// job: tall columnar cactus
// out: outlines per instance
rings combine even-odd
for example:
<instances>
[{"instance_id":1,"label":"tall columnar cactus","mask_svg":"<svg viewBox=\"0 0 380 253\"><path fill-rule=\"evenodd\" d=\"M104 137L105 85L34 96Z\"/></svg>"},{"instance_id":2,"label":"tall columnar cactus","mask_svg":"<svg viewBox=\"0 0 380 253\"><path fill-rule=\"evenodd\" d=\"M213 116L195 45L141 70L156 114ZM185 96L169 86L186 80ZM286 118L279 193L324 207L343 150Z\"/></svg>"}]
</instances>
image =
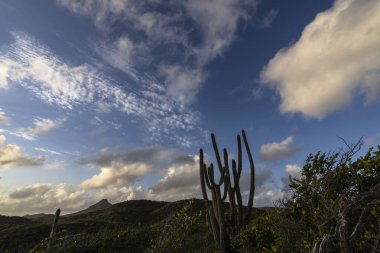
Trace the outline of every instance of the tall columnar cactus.
<instances>
[{"instance_id":1,"label":"tall columnar cactus","mask_svg":"<svg viewBox=\"0 0 380 253\"><path fill-rule=\"evenodd\" d=\"M54 222L53 223L52 228L49 239L47 246L46 252L49 253L50 253L50 251L51 245L55 235L57 229L58 223L59 218L61 210L59 208L56 210Z\"/></svg>"},{"instance_id":2,"label":"tall columnar cactus","mask_svg":"<svg viewBox=\"0 0 380 253\"><path fill-rule=\"evenodd\" d=\"M251 153L244 130L243 129L242 135L250 167L250 191L248 199L247 207L243 207L241 191L239 185L242 169L242 148L240 135L237 136L238 155L237 164L233 158L231 162L232 172L232 181L231 178L227 150L223 149L223 165L220 157L218 148L214 134L210 134L220 176L219 180L215 180L214 167L212 163L208 166L205 164L203 150L200 148L200 177L202 193L207 209L207 219L214 237L216 244L225 252L231 252L229 237L237 234L241 228L246 227L251 218L255 185L255 169ZM228 195L229 209L228 215L226 215L223 203L226 199ZM209 201L206 186L211 192L212 201Z\"/></svg>"}]
</instances>

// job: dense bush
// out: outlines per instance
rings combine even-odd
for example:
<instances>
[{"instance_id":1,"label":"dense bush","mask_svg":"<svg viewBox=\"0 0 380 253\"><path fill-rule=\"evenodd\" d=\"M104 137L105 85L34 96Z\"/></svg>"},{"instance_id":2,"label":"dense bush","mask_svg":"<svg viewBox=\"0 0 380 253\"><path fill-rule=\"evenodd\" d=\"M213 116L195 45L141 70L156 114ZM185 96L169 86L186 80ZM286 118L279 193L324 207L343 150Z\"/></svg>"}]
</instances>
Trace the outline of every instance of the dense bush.
<instances>
[{"instance_id":1,"label":"dense bush","mask_svg":"<svg viewBox=\"0 0 380 253\"><path fill-rule=\"evenodd\" d=\"M194 212L192 209L194 204L194 200L190 200L186 205L175 212L156 227L159 232L158 236L152 241L149 250L150 253L182 252L211 252L216 250L213 246L212 238L208 232L207 224L205 224L205 212L203 211Z\"/></svg>"},{"instance_id":2,"label":"dense bush","mask_svg":"<svg viewBox=\"0 0 380 253\"><path fill-rule=\"evenodd\" d=\"M363 156L354 161L351 160L361 145L349 145L346 151L332 154L320 153L312 154L306 159L300 179L291 178L289 197L282 202L281 208L254 219L249 226L234 239L234 247L242 252L379 252L380 246L380 145L377 151L371 149Z\"/></svg>"}]
</instances>

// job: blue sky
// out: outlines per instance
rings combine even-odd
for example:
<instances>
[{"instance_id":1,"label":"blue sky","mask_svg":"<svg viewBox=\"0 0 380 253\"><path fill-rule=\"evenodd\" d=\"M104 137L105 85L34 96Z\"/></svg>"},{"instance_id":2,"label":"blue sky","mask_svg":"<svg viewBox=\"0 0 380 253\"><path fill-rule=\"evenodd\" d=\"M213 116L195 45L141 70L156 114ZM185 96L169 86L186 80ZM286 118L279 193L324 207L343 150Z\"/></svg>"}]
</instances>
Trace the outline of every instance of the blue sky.
<instances>
[{"instance_id":1,"label":"blue sky","mask_svg":"<svg viewBox=\"0 0 380 253\"><path fill-rule=\"evenodd\" d=\"M236 151L236 134L245 129L252 149L257 171L255 206L272 205L276 199L283 197L288 175L297 176L307 155L320 150L330 152L345 146L338 136L350 143L365 139L363 151L379 143L380 44L380 2L376 0L297 1L219 0L167 1L108 0L32 0L0 0L0 214L12 215L53 211L59 206L66 213L81 209L103 198L107 198L113 203L132 199L175 200L200 196L197 160L199 148L204 148L209 161L213 161L209 133L215 132L220 147L227 147L232 157ZM244 176L241 181L242 189L248 189L248 182Z\"/></svg>"}]
</instances>

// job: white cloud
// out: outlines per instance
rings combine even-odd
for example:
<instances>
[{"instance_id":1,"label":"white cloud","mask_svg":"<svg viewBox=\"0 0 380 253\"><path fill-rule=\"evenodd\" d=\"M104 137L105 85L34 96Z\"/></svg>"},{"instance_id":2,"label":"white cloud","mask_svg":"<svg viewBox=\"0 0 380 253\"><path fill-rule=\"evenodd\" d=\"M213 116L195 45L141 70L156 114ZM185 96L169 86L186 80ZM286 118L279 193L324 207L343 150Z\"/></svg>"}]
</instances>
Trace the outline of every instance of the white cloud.
<instances>
[{"instance_id":1,"label":"white cloud","mask_svg":"<svg viewBox=\"0 0 380 253\"><path fill-rule=\"evenodd\" d=\"M55 120L44 118L36 118L38 119L34 119L34 125L33 127L25 128L21 128L16 131L15 134L16 135L20 137L24 138L28 140L35 140L35 138L41 135L47 134L48 133L60 126L65 120L66 119L61 119Z\"/></svg>"},{"instance_id":2,"label":"white cloud","mask_svg":"<svg viewBox=\"0 0 380 253\"><path fill-rule=\"evenodd\" d=\"M299 178L301 174L302 170L302 169L299 165L293 164L288 164L285 166L285 170L287 174L295 178Z\"/></svg>"},{"instance_id":3,"label":"white cloud","mask_svg":"<svg viewBox=\"0 0 380 253\"><path fill-rule=\"evenodd\" d=\"M166 66L162 65L159 71L165 76L166 82L168 85L168 95L175 98L179 101L184 104L190 103L194 98L196 93L198 92L200 83L204 80L204 74L201 69L188 69L181 66L180 65L176 66L172 65L170 66Z\"/></svg>"},{"instance_id":4,"label":"white cloud","mask_svg":"<svg viewBox=\"0 0 380 253\"><path fill-rule=\"evenodd\" d=\"M167 97L165 89L153 78L145 74L135 77L138 87L123 83L119 84L115 81L105 77L104 73L93 66L86 64L74 66L66 63L37 41L24 33L12 33L15 42L8 47L6 52L0 52L0 72L3 73L0 88L5 89L11 85L19 85L26 89L46 103L56 105L64 109L73 109L85 105L94 105L94 109L100 109L104 111L117 110L126 114L142 123L150 134L150 141L160 141L168 139L177 142L177 137L172 134L178 130L185 139L184 143L187 145L192 143L195 135L194 130L198 130L199 113L190 109ZM128 48L125 44L129 44L124 41L119 43L120 48ZM5 122L4 114L0 114L0 123ZM34 137L25 134L24 137Z\"/></svg>"},{"instance_id":5,"label":"white cloud","mask_svg":"<svg viewBox=\"0 0 380 253\"><path fill-rule=\"evenodd\" d=\"M134 186L137 182L152 173L159 173L165 164L167 164L174 151L170 149L158 147L130 150L123 154L119 154L105 147L95 154L83 156L77 159L77 163L84 165L89 165L93 167L100 167L100 172L88 179L82 182L81 186L86 189L97 189L96 198L99 200L105 198L113 202L117 202L135 199L145 198L146 194L141 186ZM155 171L151 171L154 167Z\"/></svg>"},{"instance_id":6,"label":"white cloud","mask_svg":"<svg viewBox=\"0 0 380 253\"><path fill-rule=\"evenodd\" d=\"M273 182L272 173L269 169L258 167L256 167L255 176L255 187L254 202L254 206L273 206L273 202L278 199L278 190L276 186ZM249 195L250 185L250 171L243 171L240 180L240 187L242 195L243 203L245 205L247 204Z\"/></svg>"},{"instance_id":7,"label":"white cloud","mask_svg":"<svg viewBox=\"0 0 380 253\"><path fill-rule=\"evenodd\" d=\"M125 71L126 73L131 74L131 69L142 63L149 64L153 61L170 70L175 68L180 77L174 79L172 71L158 71L165 77L168 90L168 96L182 103L190 103L199 90L201 84L206 76L204 68L211 61L222 54L233 42L240 22L248 19L259 1L255 0L203 0L181 1L153 1L89 0L56 0L60 5L65 7L74 13L91 17L97 26L106 33L112 31L111 27L116 24L124 27L128 34L123 34L114 41L104 43L97 50L102 57L113 66ZM188 77L193 74L195 75L193 79ZM132 36L138 34L143 36ZM165 56L161 53L165 51ZM183 66L179 70L178 66Z\"/></svg>"},{"instance_id":8,"label":"white cloud","mask_svg":"<svg viewBox=\"0 0 380 253\"><path fill-rule=\"evenodd\" d=\"M306 116L320 119L331 113L348 105L355 95L361 92L366 96L367 103L377 99L380 92L380 32L380 1L376 0L361 1L357 0L337 0L332 8L317 15L311 23L305 27L299 40L288 48L281 49L270 61L263 71L261 78L262 82L277 90L281 98L280 110L284 113L292 113L299 112Z\"/></svg>"},{"instance_id":9,"label":"white cloud","mask_svg":"<svg viewBox=\"0 0 380 253\"><path fill-rule=\"evenodd\" d=\"M93 176L89 179L83 181L81 185L85 188L92 188L96 189L105 188L113 186L120 187L125 186L129 186L133 183L147 174L151 170L151 166L143 163L138 163L126 164L119 162L112 162L110 166L106 167L102 167L100 173Z\"/></svg>"},{"instance_id":10,"label":"white cloud","mask_svg":"<svg viewBox=\"0 0 380 253\"><path fill-rule=\"evenodd\" d=\"M283 177L281 179L283 186L283 187L282 191L284 192L284 196L287 195L290 189L289 185L290 183L289 177L296 179L300 179L301 177L302 171L302 167L296 164L287 164L285 167L285 169L286 175Z\"/></svg>"},{"instance_id":11,"label":"white cloud","mask_svg":"<svg viewBox=\"0 0 380 253\"><path fill-rule=\"evenodd\" d=\"M144 50L141 46L135 45L125 34L114 41L106 43L105 42L101 44L95 46L95 50L108 64L129 74L136 79L138 79L136 72L133 67L136 64L140 61L142 61L141 57L139 56L139 52Z\"/></svg>"},{"instance_id":12,"label":"white cloud","mask_svg":"<svg viewBox=\"0 0 380 253\"><path fill-rule=\"evenodd\" d=\"M146 194L141 186L134 186L137 182L152 173L159 173L165 164L167 164L174 151L170 149L158 147L130 150L125 153L121 154L116 153L110 149L106 148L101 149L97 154L84 156L77 159L77 163L84 165L89 165L93 167L100 167L100 172L88 179L83 181L80 185L86 189L97 189L96 198L99 200L105 198L115 203L128 200L145 198ZM155 171L151 171L154 167Z\"/></svg>"},{"instance_id":13,"label":"white cloud","mask_svg":"<svg viewBox=\"0 0 380 253\"><path fill-rule=\"evenodd\" d=\"M145 193L141 186L135 187L130 186L128 187L109 187L105 189L103 189L96 193L96 198L97 200L106 199L112 203L116 203L130 200L143 199L145 198Z\"/></svg>"},{"instance_id":14,"label":"white cloud","mask_svg":"<svg viewBox=\"0 0 380 253\"><path fill-rule=\"evenodd\" d=\"M256 177L262 178L264 179L261 184L256 183L255 195L254 200L254 206L274 206L280 203L277 202L287 197L289 192L289 176L296 178L300 178L302 169L299 165L293 164L287 164L285 167L286 176L281 178L282 185L279 187L276 182L272 178L269 170L257 169ZM247 198L248 191L244 193L247 193L242 197Z\"/></svg>"},{"instance_id":15,"label":"white cloud","mask_svg":"<svg viewBox=\"0 0 380 253\"><path fill-rule=\"evenodd\" d=\"M0 144L2 144L6 141L6 137L4 135L0 135Z\"/></svg>"},{"instance_id":16,"label":"white cloud","mask_svg":"<svg viewBox=\"0 0 380 253\"><path fill-rule=\"evenodd\" d=\"M10 198L17 199L23 199L32 197L35 195L42 195L49 191L51 189L52 185L48 184L35 184L35 185L24 187L19 188L17 189L9 195Z\"/></svg>"},{"instance_id":17,"label":"white cloud","mask_svg":"<svg viewBox=\"0 0 380 253\"><path fill-rule=\"evenodd\" d=\"M262 145L260 149L260 157L262 160L271 161L278 161L287 157L290 157L294 155L299 149L293 143L294 138L291 136L287 137L287 138L280 142L276 142L265 144Z\"/></svg>"},{"instance_id":18,"label":"white cloud","mask_svg":"<svg viewBox=\"0 0 380 253\"><path fill-rule=\"evenodd\" d=\"M150 187L147 194L147 198L150 199L164 201L173 201L190 198L201 197L201 193L199 173L199 157L197 156L181 156L176 158L167 169L165 174L157 183ZM267 199L263 197L264 192L266 192L272 189L271 182L271 171L267 169L257 168L255 178L255 199L262 199L261 203L268 203ZM248 198L250 186L250 172L245 170L242 173L239 183L244 203L246 204ZM272 204L272 200L268 201Z\"/></svg>"},{"instance_id":19,"label":"white cloud","mask_svg":"<svg viewBox=\"0 0 380 253\"><path fill-rule=\"evenodd\" d=\"M192 157L182 157L179 161L179 159L174 163L172 163L167 170L165 176L149 189L147 196L148 199L171 201L174 201L188 198L192 198L196 197L200 195L200 186L198 156Z\"/></svg>"},{"instance_id":20,"label":"white cloud","mask_svg":"<svg viewBox=\"0 0 380 253\"><path fill-rule=\"evenodd\" d=\"M270 170L265 168L256 167L255 176L255 186L258 193L262 187L266 187L267 183L271 180L272 174ZM243 172L240 179L240 183L241 189L243 191L249 191L250 187L250 171L247 170Z\"/></svg>"},{"instance_id":21,"label":"white cloud","mask_svg":"<svg viewBox=\"0 0 380 253\"><path fill-rule=\"evenodd\" d=\"M77 186L66 184L60 184L56 185L48 184L35 184L18 188L8 195L0 192L0 211L2 214L13 215L22 215L27 213L31 214L36 213L54 213L57 208L61 208L63 212L74 211L85 208L89 205L89 197L84 190Z\"/></svg>"},{"instance_id":22,"label":"white cloud","mask_svg":"<svg viewBox=\"0 0 380 253\"><path fill-rule=\"evenodd\" d=\"M2 146L0 148L0 169L8 168L13 167L20 167L39 166L44 164L45 158L41 156L36 157L32 157L25 154L24 154L19 146L11 144L6 144L8 145Z\"/></svg>"},{"instance_id":23,"label":"white cloud","mask_svg":"<svg viewBox=\"0 0 380 253\"><path fill-rule=\"evenodd\" d=\"M285 196L283 191L280 189L265 189L267 190L262 190L260 193L256 194L255 195L254 202L254 206L261 207L263 207L274 206L276 202L283 198Z\"/></svg>"},{"instance_id":24,"label":"white cloud","mask_svg":"<svg viewBox=\"0 0 380 253\"><path fill-rule=\"evenodd\" d=\"M45 164L44 168L46 168L48 170L55 170L62 169L62 162L60 161L55 161Z\"/></svg>"},{"instance_id":25,"label":"white cloud","mask_svg":"<svg viewBox=\"0 0 380 253\"><path fill-rule=\"evenodd\" d=\"M6 125L10 124L10 118L6 116L4 112L0 109L0 124L2 124ZM0 68L0 78L1 76L1 66ZM1 84L1 79L0 81L0 86ZM2 88L1 85L0 88Z\"/></svg>"}]
</instances>

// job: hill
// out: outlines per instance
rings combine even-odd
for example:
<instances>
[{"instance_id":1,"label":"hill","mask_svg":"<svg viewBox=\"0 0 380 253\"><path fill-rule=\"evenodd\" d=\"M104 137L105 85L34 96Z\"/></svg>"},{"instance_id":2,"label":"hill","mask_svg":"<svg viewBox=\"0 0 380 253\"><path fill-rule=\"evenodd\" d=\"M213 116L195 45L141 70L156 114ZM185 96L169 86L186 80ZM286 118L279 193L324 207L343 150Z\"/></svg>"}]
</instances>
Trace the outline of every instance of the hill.
<instances>
[{"instance_id":1,"label":"hill","mask_svg":"<svg viewBox=\"0 0 380 253\"><path fill-rule=\"evenodd\" d=\"M82 211L73 214L60 217L57 236L59 243L64 243L65 245L62 250L56 249L56 252L80 252L78 242L82 243L83 250L87 252L98 252L95 248L111 246L115 248L136 249L144 250L149 246L149 242L160 225L163 221L188 202L184 200L172 203L144 200L136 200L123 202L112 205L107 201L103 200ZM40 215L32 216L33 221L24 217L14 217L0 216L0 252L28 252L40 243L43 248L44 239L49 235L53 218L47 215ZM195 200L192 212L202 210L204 206L201 200ZM103 252L115 251L110 248ZM131 241L128 239L132 237L138 237ZM115 237L120 239L115 241ZM110 246L110 239L112 242Z\"/></svg>"},{"instance_id":2,"label":"hill","mask_svg":"<svg viewBox=\"0 0 380 253\"><path fill-rule=\"evenodd\" d=\"M175 237L186 233L186 239L181 245L186 248L188 252L214 252L213 242L205 221L204 212L199 215L204 209L204 201L195 199L189 207L189 200L183 200L175 202L166 202L143 200L135 200L123 202L112 205L105 199L80 212L60 217L54 252L145 252L157 239L162 240L162 233L172 233ZM46 242L45 238L49 235L53 218L32 221L22 217L12 217L0 216L0 227L0 252L30 252L34 247L36 252L45 248ZM195 217L196 222L191 224L193 230L184 232L183 228L189 217ZM181 214L186 220L179 220L175 213L187 206L186 213ZM265 211L256 209L256 213L262 213ZM6 225L1 220L7 221Z\"/></svg>"},{"instance_id":3,"label":"hill","mask_svg":"<svg viewBox=\"0 0 380 253\"><path fill-rule=\"evenodd\" d=\"M37 213L39 214L25 215L22 217L32 221L49 221L53 219L54 217L54 215L53 214Z\"/></svg>"},{"instance_id":4,"label":"hill","mask_svg":"<svg viewBox=\"0 0 380 253\"><path fill-rule=\"evenodd\" d=\"M26 218L17 216L6 216L0 215L0 225L11 224L27 224L32 223L32 221Z\"/></svg>"},{"instance_id":5,"label":"hill","mask_svg":"<svg viewBox=\"0 0 380 253\"><path fill-rule=\"evenodd\" d=\"M93 212L105 209L113 205L109 203L107 199L102 199L102 200L95 204L88 207L88 208L78 212L66 215L67 217L72 216L73 216L90 213L91 212Z\"/></svg>"},{"instance_id":6,"label":"hill","mask_svg":"<svg viewBox=\"0 0 380 253\"><path fill-rule=\"evenodd\" d=\"M73 216L90 213L91 212L102 210L112 205L105 198L97 203L93 205L92 205L85 209L78 212L65 215L66 217ZM53 214L37 213L39 214L25 215L22 217L32 221L45 222L49 222L53 220L55 215ZM0 219L0 224L2 223Z\"/></svg>"}]
</instances>

